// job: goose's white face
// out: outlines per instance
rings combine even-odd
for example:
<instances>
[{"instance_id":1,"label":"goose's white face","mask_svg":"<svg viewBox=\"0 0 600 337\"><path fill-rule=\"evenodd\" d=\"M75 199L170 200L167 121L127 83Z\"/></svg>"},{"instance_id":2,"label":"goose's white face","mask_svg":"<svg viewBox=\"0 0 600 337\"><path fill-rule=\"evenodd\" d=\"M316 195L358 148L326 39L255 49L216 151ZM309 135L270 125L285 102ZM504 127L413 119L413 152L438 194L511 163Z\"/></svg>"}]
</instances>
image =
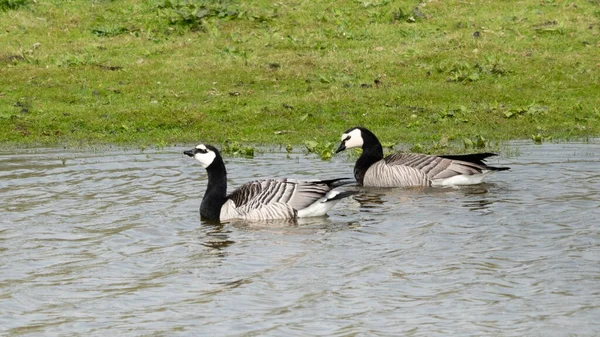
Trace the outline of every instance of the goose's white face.
<instances>
[{"instance_id":1,"label":"goose's white face","mask_svg":"<svg viewBox=\"0 0 600 337\"><path fill-rule=\"evenodd\" d=\"M346 149L354 148L358 148L362 147L364 142L362 137L361 130L359 129L355 129L351 131L342 135L341 140Z\"/></svg>"},{"instance_id":2,"label":"goose's white face","mask_svg":"<svg viewBox=\"0 0 600 337\"><path fill-rule=\"evenodd\" d=\"M207 148L204 144L201 144L196 146L196 147L193 151L193 157L201 164L203 168L206 168L211 165L214 160L216 156L215 152Z\"/></svg>"}]
</instances>

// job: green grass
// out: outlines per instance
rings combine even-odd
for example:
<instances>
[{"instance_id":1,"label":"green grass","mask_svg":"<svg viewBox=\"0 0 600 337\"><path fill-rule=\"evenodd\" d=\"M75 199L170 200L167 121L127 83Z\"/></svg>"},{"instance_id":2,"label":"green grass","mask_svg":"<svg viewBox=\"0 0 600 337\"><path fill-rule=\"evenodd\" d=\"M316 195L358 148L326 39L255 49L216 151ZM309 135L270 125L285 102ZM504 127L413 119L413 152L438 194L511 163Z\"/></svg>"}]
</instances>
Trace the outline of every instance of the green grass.
<instances>
[{"instance_id":1,"label":"green grass","mask_svg":"<svg viewBox=\"0 0 600 337\"><path fill-rule=\"evenodd\" d=\"M416 144L422 148L441 147L454 142L474 149L483 143L511 139L565 139L599 137L600 121L600 0L469 1L441 0L421 1L363 0L326 1L146 0L112 1L0 0L0 144L16 146L114 144L145 146L202 142L223 143L228 140L240 143L292 144L336 142L343 131L356 124L371 128L383 141Z\"/></svg>"}]
</instances>

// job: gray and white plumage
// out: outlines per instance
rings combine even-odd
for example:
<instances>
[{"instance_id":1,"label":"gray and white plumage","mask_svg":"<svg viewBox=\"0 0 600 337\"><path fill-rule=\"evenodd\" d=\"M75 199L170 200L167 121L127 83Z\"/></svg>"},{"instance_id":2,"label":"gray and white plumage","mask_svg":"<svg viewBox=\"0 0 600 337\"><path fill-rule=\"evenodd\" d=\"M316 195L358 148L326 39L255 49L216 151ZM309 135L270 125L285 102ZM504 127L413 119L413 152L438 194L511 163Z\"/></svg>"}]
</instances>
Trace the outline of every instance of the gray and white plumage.
<instances>
[{"instance_id":1,"label":"gray and white plumage","mask_svg":"<svg viewBox=\"0 0 600 337\"><path fill-rule=\"evenodd\" d=\"M354 175L359 185L375 187L442 186L480 184L486 176L494 172L509 169L504 167L492 167L484 163L485 158L496 155L492 153L484 153L461 155L438 156L414 153L395 153L384 158L382 146L376 136L369 130L359 127L355 127L346 131L342 136L342 141L337 152L350 148L361 147L363 152L355 164Z\"/></svg>"},{"instance_id":2,"label":"gray and white plumage","mask_svg":"<svg viewBox=\"0 0 600 337\"><path fill-rule=\"evenodd\" d=\"M227 184L225 165L217 149L213 146L200 144L195 149L184 151L184 154L194 158L207 170L208 176L207 188L200 207L200 212L203 219L225 221L235 219L258 221L274 219L293 219L301 217L320 216L325 215L338 201L356 192L350 192L335 190L333 189L344 184L343 179L321 180L300 180L280 178L252 181L241 186L229 194L226 194Z\"/></svg>"},{"instance_id":3,"label":"gray and white plumage","mask_svg":"<svg viewBox=\"0 0 600 337\"><path fill-rule=\"evenodd\" d=\"M316 180L308 181L280 178L255 181L244 184L228 195L228 199L221 209L220 219L238 219L257 220L280 219L324 215L319 213L319 207L313 215L309 208L314 202L326 203L336 197L340 192L331 188L327 181Z\"/></svg>"}]
</instances>

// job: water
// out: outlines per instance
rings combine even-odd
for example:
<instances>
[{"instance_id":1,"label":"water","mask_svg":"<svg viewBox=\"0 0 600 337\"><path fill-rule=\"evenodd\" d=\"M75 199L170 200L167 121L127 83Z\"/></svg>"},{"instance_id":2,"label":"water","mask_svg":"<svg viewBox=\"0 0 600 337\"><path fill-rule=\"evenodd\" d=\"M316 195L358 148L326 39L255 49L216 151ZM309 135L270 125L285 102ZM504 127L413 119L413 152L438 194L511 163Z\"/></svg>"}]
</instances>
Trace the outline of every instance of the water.
<instances>
[{"instance_id":1,"label":"water","mask_svg":"<svg viewBox=\"0 0 600 337\"><path fill-rule=\"evenodd\" d=\"M365 190L354 199L338 204L327 218L308 219L295 226L273 223L268 226L210 225L200 222L197 209L207 180L203 168L182 153L183 147L147 153L133 151L75 152L47 149L0 153L0 335L5 336L355 336L535 336L600 336L600 140L588 143L548 144L510 143L510 155L494 159L490 163L513 168L490 177L487 184L467 188L398 190ZM288 159L282 153L267 153L253 159L227 158L230 183L233 187L254 178L282 176L301 178L350 176L353 164L342 155L328 163L299 153Z\"/></svg>"}]
</instances>

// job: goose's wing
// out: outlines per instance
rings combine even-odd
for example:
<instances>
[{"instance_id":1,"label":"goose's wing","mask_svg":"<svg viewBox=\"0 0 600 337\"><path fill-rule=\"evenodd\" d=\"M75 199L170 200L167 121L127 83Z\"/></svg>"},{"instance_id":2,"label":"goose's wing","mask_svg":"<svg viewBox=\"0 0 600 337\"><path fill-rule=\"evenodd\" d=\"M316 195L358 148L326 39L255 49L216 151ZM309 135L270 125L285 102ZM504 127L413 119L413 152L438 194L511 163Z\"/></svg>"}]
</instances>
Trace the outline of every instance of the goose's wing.
<instances>
[{"instance_id":1,"label":"goose's wing","mask_svg":"<svg viewBox=\"0 0 600 337\"><path fill-rule=\"evenodd\" d=\"M233 207L240 207L245 205L251 202L258 196L263 192L263 187L260 181L253 181L245 184L239 187L232 192L227 196L228 202L233 202Z\"/></svg>"},{"instance_id":2,"label":"goose's wing","mask_svg":"<svg viewBox=\"0 0 600 337\"><path fill-rule=\"evenodd\" d=\"M308 180L303 181L297 180L292 180L288 179L288 183L291 183L295 185L294 193L291 194L287 203L297 210L305 208L309 206L319 199L325 196L329 192L330 192L335 184L329 184L335 181Z\"/></svg>"},{"instance_id":3,"label":"goose's wing","mask_svg":"<svg viewBox=\"0 0 600 337\"><path fill-rule=\"evenodd\" d=\"M267 204L259 204L258 206L254 204L245 204L240 206L236 206L233 200L229 200L222 206L220 216L221 221L225 221L233 219L242 219L255 221L259 221L275 219L292 219L296 217L297 213L291 206L285 203L278 202Z\"/></svg>"},{"instance_id":4,"label":"goose's wing","mask_svg":"<svg viewBox=\"0 0 600 337\"><path fill-rule=\"evenodd\" d=\"M485 165L455 159L423 154L413 153L395 153L372 165L364 176L364 186L371 186L382 187L425 186L429 185L434 181L439 181L457 176L463 176L480 175L486 169Z\"/></svg>"},{"instance_id":5,"label":"goose's wing","mask_svg":"<svg viewBox=\"0 0 600 337\"><path fill-rule=\"evenodd\" d=\"M325 181L314 180L310 181L302 181L291 179L269 179L265 180L254 181L243 185L231 193L227 198L234 203L235 207L244 207L248 209L258 209L266 205L278 203L286 204L297 210L307 207L332 189Z\"/></svg>"},{"instance_id":6,"label":"goose's wing","mask_svg":"<svg viewBox=\"0 0 600 337\"><path fill-rule=\"evenodd\" d=\"M373 187L397 187L420 186L425 186L429 185L427 174L416 167L412 166L415 162L404 154L398 153L389 156L371 165L363 177L363 185Z\"/></svg>"},{"instance_id":7,"label":"goose's wing","mask_svg":"<svg viewBox=\"0 0 600 337\"><path fill-rule=\"evenodd\" d=\"M480 162L476 163L455 159L460 157L444 157L424 154L412 153L396 153L385 158L386 163L391 166L405 166L417 169L427 175L428 179L443 179L458 175L469 175L480 174L486 168L484 164Z\"/></svg>"}]
</instances>

